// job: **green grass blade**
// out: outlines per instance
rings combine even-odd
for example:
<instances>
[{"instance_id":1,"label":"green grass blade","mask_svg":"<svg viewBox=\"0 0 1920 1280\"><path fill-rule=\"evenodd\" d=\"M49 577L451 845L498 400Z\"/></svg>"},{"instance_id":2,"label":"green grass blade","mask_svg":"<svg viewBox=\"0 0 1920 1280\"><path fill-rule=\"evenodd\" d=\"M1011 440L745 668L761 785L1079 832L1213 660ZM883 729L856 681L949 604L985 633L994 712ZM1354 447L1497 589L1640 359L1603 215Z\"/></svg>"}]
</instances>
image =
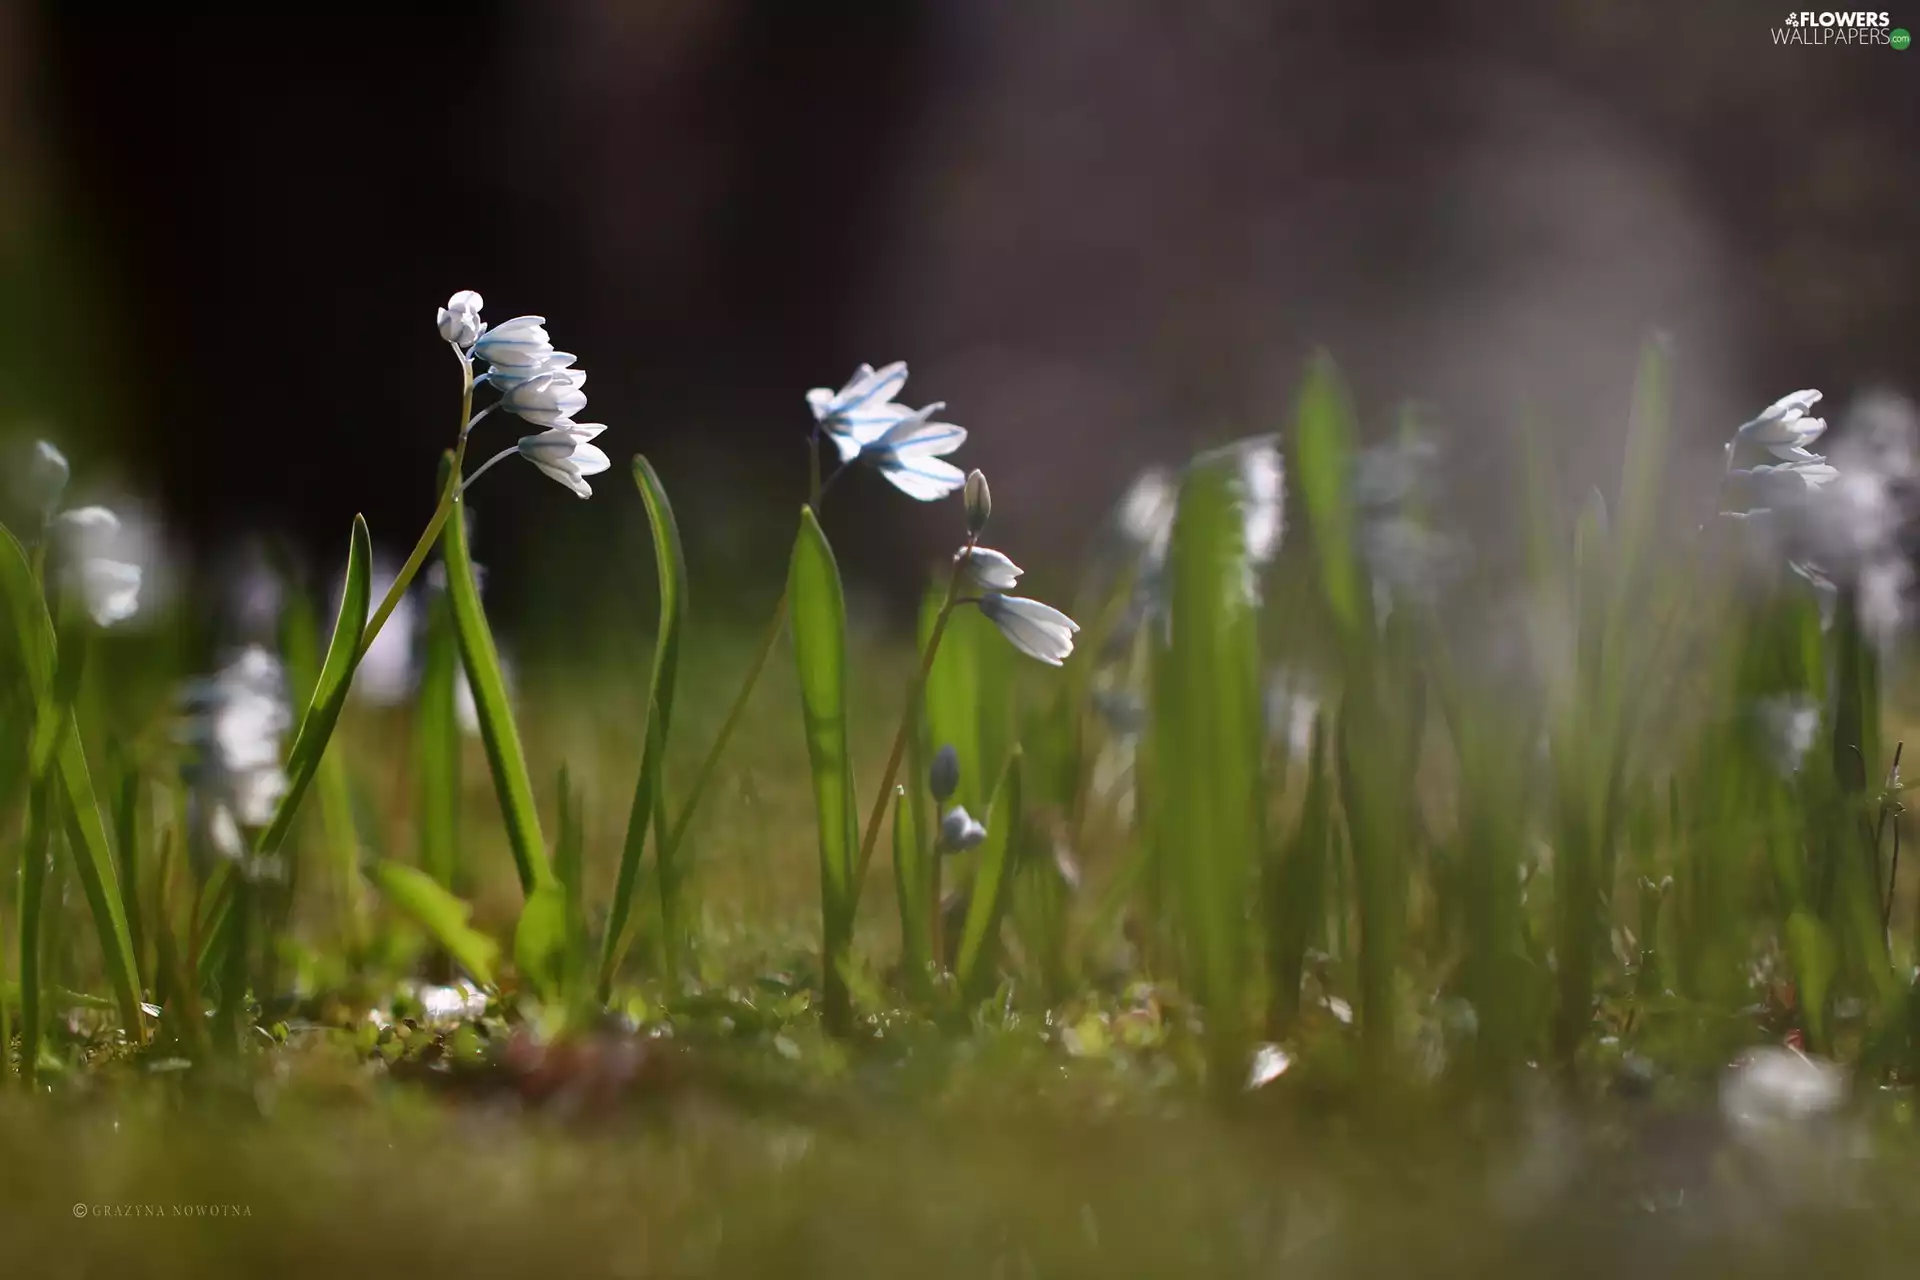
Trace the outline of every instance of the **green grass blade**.
<instances>
[{"instance_id":1,"label":"green grass blade","mask_svg":"<svg viewBox=\"0 0 1920 1280\"><path fill-rule=\"evenodd\" d=\"M929 870L933 855L919 840L914 811L903 786L896 786L894 797L893 852L896 891L901 928L902 962L908 990L922 1000L931 994L933 914L937 909Z\"/></svg>"},{"instance_id":2,"label":"green grass blade","mask_svg":"<svg viewBox=\"0 0 1920 1280\"><path fill-rule=\"evenodd\" d=\"M278 853L289 831L307 787L312 783L345 702L358 656L369 607L371 551L369 530L363 518L356 514L350 536L348 562L341 602L323 664L287 761L288 788L256 844L255 853L266 856Z\"/></svg>"},{"instance_id":3,"label":"green grass blade","mask_svg":"<svg viewBox=\"0 0 1920 1280\"><path fill-rule=\"evenodd\" d=\"M961 992L971 999L982 996L993 972L992 963L1021 844L1023 817L1022 759L1016 750L995 788L987 820L988 836L979 847L966 915L957 951L955 974Z\"/></svg>"},{"instance_id":4,"label":"green grass blade","mask_svg":"<svg viewBox=\"0 0 1920 1280\"><path fill-rule=\"evenodd\" d=\"M448 589L452 602L459 648L471 685L481 734L523 892L528 894L551 877L526 760L512 713L496 647L482 607L470 557L463 511L457 510L444 526L442 542Z\"/></svg>"},{"instance_id":5,"label":"green grass blade","mask_svg":"<svg viewBox=\"0 0 1920 1280\"><path fill-rule=\"evenodd\" d=\"M25 551L11 535L0 529L0 594L13 621L14 646L23 665L39 727L54 722L60 727L49 735L36 728L35 752L49 752L35 766L57 776L66 801L63 806L72 839L75 866L91 912L103 960L124 1027L137 1040L145 1039L139 976L111 848L70 702L72 689L63 700L52 622Z\"/></svg>"},{"instance_id":6,"label":"green grass blade","mask_svg":"<svg viewBox=\"0 0 1920 1280\"><path fill-rule=\"evenodd\" d=\"M1270 863L1266 902L1269 922L1267 944L1271 985L1271 1032L1277 1036L1285 1035L1298 1015L1305 954L1324 904L1326 871L1331 849L1331 793L1327 763L1326 724L1323 716L1314 720L1309 758L1307 787L1297 826L1291 840Z\"/></svg>"},{"instance_id":7,"label":"green grass blade","mask_svg":"<svg viewBox=\"0 0 1920 1280\"><path fill-rule=\"evenodd\" d=\"M384 899L420 927L481 986L493 987L499 948L493 940L470 926L471 908L416 868L382 859L369 864L366 874Z\"/></svg>"},{"instance_id":8,"label":"green grass blade","mask_svg":"<svg viewBox=\"0 0 1920 1280\"><path fill-rule=\"evenodd\" d=\"M811 508L803 507L789 572L791 624L817 815L822 912L822 973L828 1027L843 1031L850 1021L851 1008L843 968L849 958L855 902L854 867L858 843L856 807L846 712L847 663L845 606L840 575L832 550Z\"/></svg>"},{"instance_id":9,"label":"green grass blade","mask_svg":"<svg viewBox=\"0 0 1920 1280\"><path fill-rule=\"evenodd\" d=\"M43 1023L43 1012L41 923L49 847L49 810L51 784L43 779L30 788L26 838L22 848L16 915L20 939L19 980L20 1025L22 1077L31 1084L37 1071ZM0 1058L9 1046L0 1044Z\"/></svg>"},{"instance_id":10,"label":"green grass blade","mask_svg":"<svg viewBox=\"0 0 1920 1280\"><path fill-rule=\"evenodd\" d=\"M1208 1011L1208 1027L1215 1068L1237 1084L1250 992L1249 903L1254 894L1261 851L1259 804L1263 747L1255 617L1244 587L1242 518L1229 473L1220 466L1194 467L1182 487L1169 555L1170 616L1166 639L1157 654L1153 709L1160 855L1167 860L1187 985Z\"/></svg>"},{"instance_id":11,"label":"green grass blade","mask_svg":"<svg viewBox=\"0 0 1920 1280\"><path fill-rule=\"evenodd\" d=\"M445 590L431 593L427 602L425 650L416 720L416 765L419 783L419 858L421 868L449 891L459 894L466 886L460 860L460 823L463 750L457 703L460 661L450 599Z\"/></svg>"},{"instance_id":12,"label":"green grass blade","mask_svg":"<svg viewBox=\"0 0 1920 1280\"><path fill-rule=\"evenodd\" d=\"M318 801L332 895L341 937L353 945L361 938L360 843L345 763L340 753L321 752L313 782ZM282 653L295 703L311 705L321 685L323 662L318 649L319 619L309 594L289 579L286 585L286 604L280 628Z\"/></svg>"},{"instance_id":13,"label":"green grass blade","mask_svg":"<svg viewBox=\"0 0 1920 1280\"><path fill-rule=\"evenodd\" d=\"M1304 507L1317 558L1322 588L1332 613L1349 643L1367 641L1372 635L1372 598L1358 551L1357 518L1351 494L1357 447L1357 431L1349 398L1330 359L1322 354L1313 361L1298 401L1293 436L1295 453L1292 471Z\"/></svg>"},{"instance_id":14,"label":"green grass blade","mask_svg":"<svg viewBox=\"0 0 1920 1280\"><path fill-rule=\"evenodd\" d=\"M685 874L677 849L668 848L664 779L665 759L673 709L685 616L687 576L684 553L672 506L658 476L644 457L635 457L632 470L647 511L653 541L659 590L660 619L650 679L645 744L603 944L598 991L603 1002L610 996L613 974L625 946L625 935L649 827L654 827L663 942L671 983L680 948L679 929L683 918L679 900Z\"/></svg>"}]
</instances>

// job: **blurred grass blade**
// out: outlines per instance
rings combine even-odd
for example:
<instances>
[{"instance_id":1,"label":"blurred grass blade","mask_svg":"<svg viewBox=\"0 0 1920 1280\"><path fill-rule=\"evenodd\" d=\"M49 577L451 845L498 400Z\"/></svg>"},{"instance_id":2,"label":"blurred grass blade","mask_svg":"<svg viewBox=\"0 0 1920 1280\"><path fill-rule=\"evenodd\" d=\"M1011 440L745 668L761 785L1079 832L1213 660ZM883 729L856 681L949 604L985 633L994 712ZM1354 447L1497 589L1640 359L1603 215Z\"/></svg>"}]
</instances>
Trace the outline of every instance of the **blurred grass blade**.
<instances>
[{"instance_id":1,"label":"blurred grass blade","mask_svg":"<svg viewBox=\"0 0 1920 1280\"><path fill-rule=\"evenodd\" d=\"M460 652L472 689L480 730L523 893L530 895L536 886L552 878L524 753L514 720L495 644L482 607L470 557L463 509L457 509L445 524L442 536L443 557Z\"/></svg>"},{"instance_id":2,"label":"blurred grass blade","mask_svg":"<svg viewBox=\"0 0 1920 1280\"><path fill-rule=\"evenodd\" d=\"M381 859L368 865L367 875L380 893L392 906L420 926L476 982L487 987L496 986L495 967L499 946L490 938L470 927L471 908L417 868Z\"/></svg>"},{"instance_id":3,"label":"blurred grass blade","mask_svg":"<svg viewBox=\"0 0 1920 1280\"><path fill-rule=\"evenodd\" d=\"M540 881L525 899L514 935L513 950L514 964L525 984L532 987L544 1000L555 1001L562 995L565 985L568 931L566 889L556 877Z\"/></svg>"},{"instance_id":4,"label":"blurred grass blade","mask_svg":"<svg viewBox=\"0 0 1920 1280\"><path fill-rule=\"evenodd\" d=\"M849 958L855 902L854 868L858 839L854 787L848 739L846 704L847 665L845 608L840 576L833 552L811 508L804 506L788 572L791 624L817 816L822 914L822 975L827 1025L836 1032L847 1028L852 1010L843 969Z\"/></svg>"},{"instance_id":5,"label":"blurred grass blade","mask_svg":"<svg viewBox=\"0 0 1920 1280\"><path fill-rule=\"evenodd\" d=\"M1260 791L1263 748L1255 616L1245 588L1243 522L1231 475L1223 465L1193 467L1183 484L1169 552L1169 624L1155 656L1153 721L1155 769L1159 786L1156 838L1174 905L1186 984L1206 1010L1213 1065L1220 1085L1238 1082L1251 1002L1249 914L1261 853Z\"/></svg>"},{"instance_id":6,"label":"blurred grass blade","mask_svg":"<svg viewBox=\"0 0 1920 1280\"><path fill-rule=\"evenodd\" d=\"M22 1077L31 1084L36 1075L43 1024L43 987L41 927L43 916L43 901L50 842L48 810L52 783L44 778L30 787L26 835L21 851L16 917L20 941L19 978L20 1025ZM0 1044L0 1058L5 1057L9 1046Z\"/></svg>"},{"instance_id":7,"label":"blurred grass blade","mask_svg":"<svg viewBox=\"0 0 1920 1280\"><path fill-rule=\"evenodd\" d=\"M352 526L342 599L321 670L286 764L288 786L267 827L262 831L254 850L265 857L278 853L289 831L307 787L312 782L347 697L370 607L370 535L364 518L356 514Z\"/></svg>"},{"instance_id":8,"label":"blurred grass blade","mask_svg":"<svg viewBox=\"0 0 1920 1280\"><path fill-rule=\"evenodd\" d=\"M996 945L1021 844L1023 814L1022 758L1017 750L996 784L986 824L989 835L979 848L956 958L955 977L962 994L969 998L980 998L991 981Z\"/></svg>"},{"instance_id":9,"label":"blurred grass blade","mask_svg":"<svg viewBox=\"0 0 1920 1280\"><path fill-rule=\"evenodd\" d=\"M415 726L419 808L419 859L421 868L449 891L458 894L466 887L460 859L460 830L463 741L458 709L458 691L461 669L449 594L443 590L429 593L426 609L425 648Z\"/></svg>"},{"instance_id":10,"label":"blurred grass blade","mask_svg":"<svg viewBox=\"0 0 1920 1280\"><path fill-rule=\"evenodd\" d=\"M10 533L0 529L0 594L13 621L12 634L36 713L35 751L49 753L34 762L35 784L56 773L66 802L61 806L71 835L74 864L91 912L102 957L124 1027L137 1042L145 1038L139 976L110 843L89 772L76 717L69 701L62 700L53 626L28 556ZM42 731L49 723L58 725L50 734Z\"/></svg>"},{"instance_id":11,"label":"blurred grass blade","mask_svg":"<svg viewBox=\"0 0 1920 1280\"><path fill-rule=\"evenodd\" d=\"M621 955L649 826L654 827L664 953L671 985L679 953L682 916L679 899L685 876L678 850L668 846L664 780L665 760L672 716L686 606L687 576L683 549L671 503L655 471L645 457L635 457L632 471L647 510L654 548L659 591L659 622L649 686L645 743L602 949L598 988L602 1002L610 996L614 971Z\"/></svg>"},{"instance_id":12,"label":"blurred grass blade","mask_svg":"<svg viewBox=\"0 0 1920 1280\"><path fill-rule=\"evenodd\" d=\"M1267 895L1268 943L1272 1010L1270 1031L1276 1036L1286 1035L1298 1014L1305 955L1324 905L1326 868L1330 854L1332 818L1325 717L1317 715L1313 722L1306 791L1293 839L1269 862Z\"/></svg>"},{"instance_id":13,"label":"blurred grass blade","mask_svg":"<svg viewBox=\"0 0 1920 1280\"><path fill-rule=\"evenodd\" d=\"M1357 519L1351 491L1358 437L1350 402L1331 359L1323 354L1313 360L1297 404L1293 437L1295 452L1293 469L1317 556L1319 576L1330 609L1349 643L1368 639L1372 632L1372 598L1358 552Z\"/></svg>"},{"instance_id":14,"label":"blurred grass blade","mask_svg":"<svg viewBox=\"0 0 1920 1280\"><path fill-rule=\"evenodd\" d=\"M351 947L361 939L360 844L348 778L342 753L321 751L312 783L316 790L337 928ZM323 665L318 648L319 618L310 595L289 575L283 579L286 601L280 627L282 652L294 705L311 705L321 686ZM328 657L335 651L330 642Z\"/></svg>"},{"instance_id":15,"label":"blurred grass blade","mask_svg":"<svg viewBox=\"0 0 1920 1280\"><path fill-rule=\"evenodd\" d=\"M893 852L896 891L901 929L902 966L906 973L908 990L918 999L930 997L933 959L932 926L936 907L934 882L930 874L934 853L920 843L914 811L903 786L896 786L894 795Z\"/></svg>"}]
</instances>

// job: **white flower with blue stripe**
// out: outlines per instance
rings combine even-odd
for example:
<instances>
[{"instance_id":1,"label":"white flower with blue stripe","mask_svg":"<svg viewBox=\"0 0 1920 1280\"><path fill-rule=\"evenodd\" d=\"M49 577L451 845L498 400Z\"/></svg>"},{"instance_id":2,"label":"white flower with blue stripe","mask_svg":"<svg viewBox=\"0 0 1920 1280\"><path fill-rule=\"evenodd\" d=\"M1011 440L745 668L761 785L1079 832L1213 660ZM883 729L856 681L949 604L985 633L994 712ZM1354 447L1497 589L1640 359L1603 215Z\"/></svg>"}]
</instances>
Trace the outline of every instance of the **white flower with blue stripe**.
<instances>
[{"instance_id":1,"label":"white flower with blue stripe","mask_svg":"<svg viewBox=\"0 0 1920 1280\"><path fill-rule=\"evenodd\" d=\"M968 432L958 425L931 420L945 407L944 402L935 402L917 411L907 411L870 442L863 443L856 458L879 471L892 485L918 501L935 501L964 487L966 474L943 458L964 444Z\"/></svg>"},{"instance_id":2,"label":"white flower with blue stripe","mask_svg":"<svg viewBox=\"0 0 1920 1280\"><path fill-rule=\"evenodd\" d=\"M837 392L821 386L807 392L807 400L820 429L832 440L843 464L856 459L865 445L872 442L912 411L892 402L905 385L909 373L905 362L896 361L878 369L863 363Z\"/></svg>"}]
</instances>

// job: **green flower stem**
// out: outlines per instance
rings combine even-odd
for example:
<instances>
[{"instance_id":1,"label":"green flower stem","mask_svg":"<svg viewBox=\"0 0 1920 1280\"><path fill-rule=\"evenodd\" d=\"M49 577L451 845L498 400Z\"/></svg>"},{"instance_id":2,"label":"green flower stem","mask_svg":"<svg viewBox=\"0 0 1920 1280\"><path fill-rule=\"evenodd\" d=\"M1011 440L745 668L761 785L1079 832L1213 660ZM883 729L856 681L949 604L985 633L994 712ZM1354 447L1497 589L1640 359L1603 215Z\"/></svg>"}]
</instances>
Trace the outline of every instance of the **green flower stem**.
<instances>
[{"instance_id":1,"label":"green flower stem","mask_svg":"<svg viewBox=\"0 0 1920 1280\"><path fill-rule=\"evenodd\" d=\"M960 604L959 589L970 554L979 537L973 533L955 559L943 603L930 632L920 665L909 688L907 701L863 836L852 880L852 896L856 901L873 853L897 775L918 717L927 682L943 636L954 610Z\"/></svg>"},{"instance_id":2,"label":"green flower stem","mask_svg":"<svg viewBox=\"0 0 1920 1280\"><path fill-rule=\"evenodd\" d=\"M363 659L385 623L396 608L433 547L454 507L462 487L461 478L473 397L473 377L470 359L461 354L463 384L460 420L462 425L447 482L438 505L415 547L402 567L382 601L367 623L356 660Z\"/></svg>"},{"instance_id":3,"label":"green flower stem","mask_svg":"<svg viewBox=\"0 0 1920 1280\"><path fill-rule=\"evenodd\" d=\"M741 720L752 693L765 667L787 619L788 597L784 588L761 638L745 679L735 697L718 733L697 771L678 818L673 824L664 846L656 850L656 865L671 866L698 804L711 780L726 746Z\"/></svg>"}]
</instances>

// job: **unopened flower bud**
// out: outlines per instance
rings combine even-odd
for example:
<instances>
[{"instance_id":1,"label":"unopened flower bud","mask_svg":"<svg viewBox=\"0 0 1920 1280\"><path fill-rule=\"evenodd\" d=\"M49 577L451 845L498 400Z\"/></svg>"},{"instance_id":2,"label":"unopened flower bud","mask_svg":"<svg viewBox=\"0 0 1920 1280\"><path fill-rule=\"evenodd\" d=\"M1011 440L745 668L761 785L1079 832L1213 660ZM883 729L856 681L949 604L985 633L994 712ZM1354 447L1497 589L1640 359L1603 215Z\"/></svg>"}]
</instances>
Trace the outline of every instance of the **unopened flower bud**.
<instances>
[{"instance_id":1,"label":"unopened flower bud","mask_svg":"<svg viewBox=\"0 0 1920 1280\"><path fill-rule=\"evenodd\" d=\"M953 795L958 786L960 778L960 766L956 749L952 744L942 746L936 754L929 769L929 788L936 801L943 803Z\"/></svg>"},{"instance_id":2,"label":"unopened flower bud","mask_svg":"<svg viewBox=\"0 0 1920 1280\"><path fill-rule=\"evenodd\" d=\"M964 501L969 532L977 536L985 529L991 514L991 498L989 486L983 472L976 468L967 475L964 490Z\"/></svg>"}]
</instances>

